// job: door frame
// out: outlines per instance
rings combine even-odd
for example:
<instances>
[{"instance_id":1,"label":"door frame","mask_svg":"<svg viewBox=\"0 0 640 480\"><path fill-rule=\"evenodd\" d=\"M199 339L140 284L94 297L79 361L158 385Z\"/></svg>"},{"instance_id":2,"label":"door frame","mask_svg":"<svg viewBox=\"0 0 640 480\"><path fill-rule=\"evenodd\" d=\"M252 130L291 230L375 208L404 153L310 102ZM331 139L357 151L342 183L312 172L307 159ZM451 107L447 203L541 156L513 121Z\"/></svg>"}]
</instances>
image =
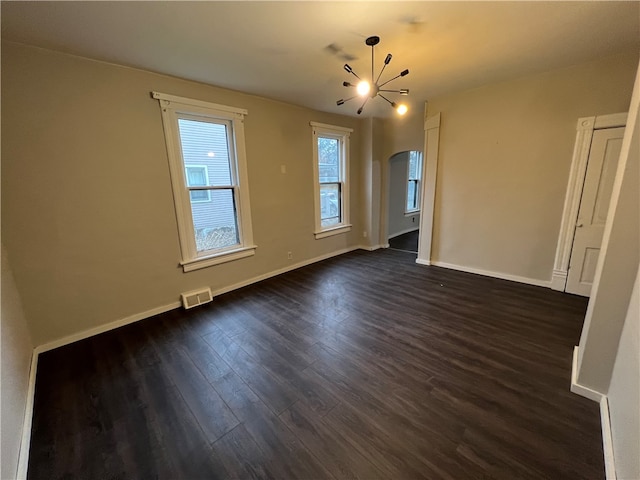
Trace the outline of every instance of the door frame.
<instances>
[{"instance_id":1,"label":"door frame","mask_svg":"<svg viewBox=\"0 0 640 480\"><path fill-rule=\"evenodd\" d=\"M419 229L419 235L418 254L416 259L416 263L426 265L431 265L432 244L437 172L439 149L439 141L441 118L440 113L427 117L425 108L423 160L421 202Z\"/></svg>"},{"instance_id":2,"label":"door frame","mask_svg":"<svg viewBox=\"0 0 640 480\"><path fill-rule=\"evenodd\" d=\"M565 199L561 224L555 257L550 288L559 291L565 291L567 281L569 261L571 254L577 219L586 173L588 159L594 130L626 126L628 113L620 113L579 118L576 127L576 137Z\"/></svg>"}]
</instances>

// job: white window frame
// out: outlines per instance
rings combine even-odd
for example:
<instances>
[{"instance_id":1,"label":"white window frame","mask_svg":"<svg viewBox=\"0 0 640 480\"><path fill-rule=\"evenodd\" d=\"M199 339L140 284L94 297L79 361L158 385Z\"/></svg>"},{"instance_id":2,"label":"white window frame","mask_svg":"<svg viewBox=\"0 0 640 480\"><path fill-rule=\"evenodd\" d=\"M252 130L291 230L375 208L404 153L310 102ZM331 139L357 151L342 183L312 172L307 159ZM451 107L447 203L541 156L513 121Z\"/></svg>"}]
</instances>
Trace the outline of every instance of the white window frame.
<instances>
[{"instance_id":1,"label":"white window frame","mask_svg":"<svg viewBox=\"0 0 640 480\"><path fill-rule=\"evenodd\" d=\"M191 271L255 255L256 246L253 242L244 133L244 120L247 110L156 92L152 92L152 97L159 100L161 109L171 177L182 258L180 262L184 272ZM186 179L186 170L182 156L178 123L178 118L183 118L224 121L230 125L229 142L229 151L233 182L233 188L236 211L239 244L223 249L197 252L189 189Z\"/></svg>"},{"instance_id":2,"label":"white window frame","mask_svg":"<svg viewBox=\"0 0 640 480\"><path fill-rule=\"evenodd\" d=\"M195 185L191 185L189 180L189 176L187 172L189 168L198 168L204 170L205 182L205 186L209 184L209 180L208 169L206 165L200 165L190 164L188 165L184 165L185 171L185 179L187 187L192 187ZM212 201L211 200L210 190L201 190L207 193L207 198L205 199L194 200L190 199L191 202L200 203L204 203Z\"/></svg>"},{"instance_id":3,"label":"white window frame","mask_svg":"<svg viewBox=\"0 0 640 480\"><path fill-rule=\"evenodd\" d=\"M415 150L407 152L407 178L405 192L405 200L404 204L405 210L405 216L411 216L420 213L422 183L422 175L424 159L422 152L421 152ZM419 156L419 164L417 170L417 179L410 178L410 156L412 152L416 152ZM409 196L409 181L415 180L416 184L415 200L416 208L414 209L408 209L407 207Z\"/></svg>"},{"instance_id":4,"label":"white window frame","mask_svg":"<svg viewBox=\"0 0 640 480\"><path fill-rule=\"evenodd\" d=\"M320 239L335 235L346 233L351 230L349 200L350 191L349 186L349 142L350 134L354 129L314 122L310 122L312 129L313 151L314 192L315 227L314 234L316 239ZM340 163L340 193L341 197L340 201L341 209L340 216L341 222L336 225L322 228L321 217L320 184L318 160L318 137L335 139L339 141Z\"/></svg>"}]
</instances>

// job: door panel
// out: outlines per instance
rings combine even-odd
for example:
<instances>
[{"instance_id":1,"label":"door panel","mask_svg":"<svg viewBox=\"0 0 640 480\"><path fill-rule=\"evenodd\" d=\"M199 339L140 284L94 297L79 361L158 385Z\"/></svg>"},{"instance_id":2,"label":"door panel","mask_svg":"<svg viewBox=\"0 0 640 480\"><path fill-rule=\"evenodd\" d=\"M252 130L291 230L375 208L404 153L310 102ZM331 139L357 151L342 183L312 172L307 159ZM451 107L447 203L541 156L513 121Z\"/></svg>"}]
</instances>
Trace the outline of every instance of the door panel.
<instances>
[{"instance_id":1,"label":"door panel","mask_svg":"<svg viewBox=\"0 0 640 480\"><path fill-rule=\"evenodd\" d=\"M624 128L620 127L594 131L587 167L579 211L575 230L566 288L567 292L589 297L599 253L620 153Z\"/></svg>"}]
</instances>

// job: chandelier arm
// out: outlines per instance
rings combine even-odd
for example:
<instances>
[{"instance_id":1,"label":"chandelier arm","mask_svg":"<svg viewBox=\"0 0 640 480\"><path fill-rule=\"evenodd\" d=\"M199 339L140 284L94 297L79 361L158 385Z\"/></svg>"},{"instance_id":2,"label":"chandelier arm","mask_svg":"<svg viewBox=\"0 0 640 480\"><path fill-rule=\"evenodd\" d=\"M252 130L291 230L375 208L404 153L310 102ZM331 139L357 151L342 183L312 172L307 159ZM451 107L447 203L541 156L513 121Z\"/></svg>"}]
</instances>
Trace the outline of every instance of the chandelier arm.
<instances>
[{"instance_id":1,"label":"chandelier arm","mask_svg":"<svg viewBox=\"0 0 640 480\"><path fill-rule=\"evenodd\" d=\"M350 97L346 99L341 99L336 102L338 106L339 106L347 102L352 99L357 97L359 95L355 95L355 96Z\"/></svg>"},{"instance_id":2,"label":"chandelier arm","mask_svg":"<svg viewBox=\"0 0 640 480\"><path fill-rule=\"evenodd\" d=\"M402 76L400 75L398 75L385 82L380 85L380 87L381 87L400 77Z\"/></svg>"},{"instance_id":3,"label":"chandelier arm","mask_svg":"<svg viewBox=\"0 0 640 480\"><path fill-rule=\"evenodd\" d=\"M386 66L386 64L383 64L383 66L379 74L374 83L377 84L382 74L383 73Z\"/></svg>"},{"instance_id":4,"label":"chandelier arm","mask_svg":"<svg viewBox=\"0 0 640 480\"><path fill-rule=\"evenodd\" d=\"M378 94L378 96L379 96L389 103L390 105L394 106L394 102L391 101L381 94Z\"/></svg>"},{"instance_id":5,"label":"chandelier arm","mask_svg":"<svg viewBox=\"0 0 640 480\"><path fill-rule=\"evenodd\" d=\"M383 89L379 89L379 92L397 93L401 93L401 90L395 90Z\"/></svg>"},{"instance_id":6,"label":"chandelier arm","mask_svg":"<svg viewBox=\"0 0 640 480\"><path fill-rule=\"evenodd\" d=\"M358 109L357 113L359 116L362 112L364 107L368 101L369 99L369 97L367 97L361 107Z\"/></svg>"}]
</instances>

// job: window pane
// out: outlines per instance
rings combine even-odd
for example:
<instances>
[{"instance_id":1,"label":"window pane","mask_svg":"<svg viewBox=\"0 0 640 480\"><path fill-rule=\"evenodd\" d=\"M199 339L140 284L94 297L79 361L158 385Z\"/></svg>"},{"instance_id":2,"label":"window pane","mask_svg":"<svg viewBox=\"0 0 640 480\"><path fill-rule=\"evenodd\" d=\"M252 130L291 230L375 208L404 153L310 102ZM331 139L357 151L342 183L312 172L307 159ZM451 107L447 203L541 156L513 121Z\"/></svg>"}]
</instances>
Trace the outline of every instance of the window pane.
<instances>
[{"instance_id":1,"label":"window pane","mask_svg":"<svg viewBox=\"0 0 640 480\"><path fill-rule=\"evenodd\" d=\"M232 185L232 178L229 157L229 151L227 130L228 126L223 123L216 123L184 119L178 119L181 145L184 164L189 172L191 166L204 166L208 170L205 178L210 186L223 186Z\"/></svg>"},{"instance_id":2,"label":"window pane","mask_svg":"<svg viewBox=\"0 0 640 480\"><path fill-rule=\"evenodd\" d=\"M319 180L321 182L340 182L339 150L339 140L331 138L318 137L318 158Z\"/></svg>"},{"instance_id":3,"label":"window pane","mask_svg":"<svg viewBox=\"0 0 640 480\"><path fill-rule=\"evenodd\" d=\"M340 184L334 183L330 184L320 184L320 199L321 221L321 226L324 227L332 226L341 223L340 188Z\"/></svg>"},{"instance_id":4,"label":"window pane","mask_svg":"<svg viewBox=\"0 0 640 480\"><path fill-rule=\"evenodd\" d=\"M207 178L206 171L205 167L193 167L187 166L186 170L187 172L187 182L188 186L207 186Z\"/></svg>"},{"instance_id":5,"label":"window pane","mask_svg":"<svg viewBox=\"0 0 640 480\"><path fill-rule=\"evenodd\" d=\"M207 250L219 249L239 244L239 241L234 198L232 189L203 191L209 195L211 200L205 203L191 200L191 205L197 251L201 252Z\"/></svg>"},{"instance_id":6,"label":"window pane","mask_svg":"<svg viewBox=\"0 0 640 480\"><path fill-rule=\"evenodd\" d=\"M408 184L407 199L407 210L413 210L417 209L416 201L417 199L417 180L409 180Z\"/></svg>"}]
</instances>

